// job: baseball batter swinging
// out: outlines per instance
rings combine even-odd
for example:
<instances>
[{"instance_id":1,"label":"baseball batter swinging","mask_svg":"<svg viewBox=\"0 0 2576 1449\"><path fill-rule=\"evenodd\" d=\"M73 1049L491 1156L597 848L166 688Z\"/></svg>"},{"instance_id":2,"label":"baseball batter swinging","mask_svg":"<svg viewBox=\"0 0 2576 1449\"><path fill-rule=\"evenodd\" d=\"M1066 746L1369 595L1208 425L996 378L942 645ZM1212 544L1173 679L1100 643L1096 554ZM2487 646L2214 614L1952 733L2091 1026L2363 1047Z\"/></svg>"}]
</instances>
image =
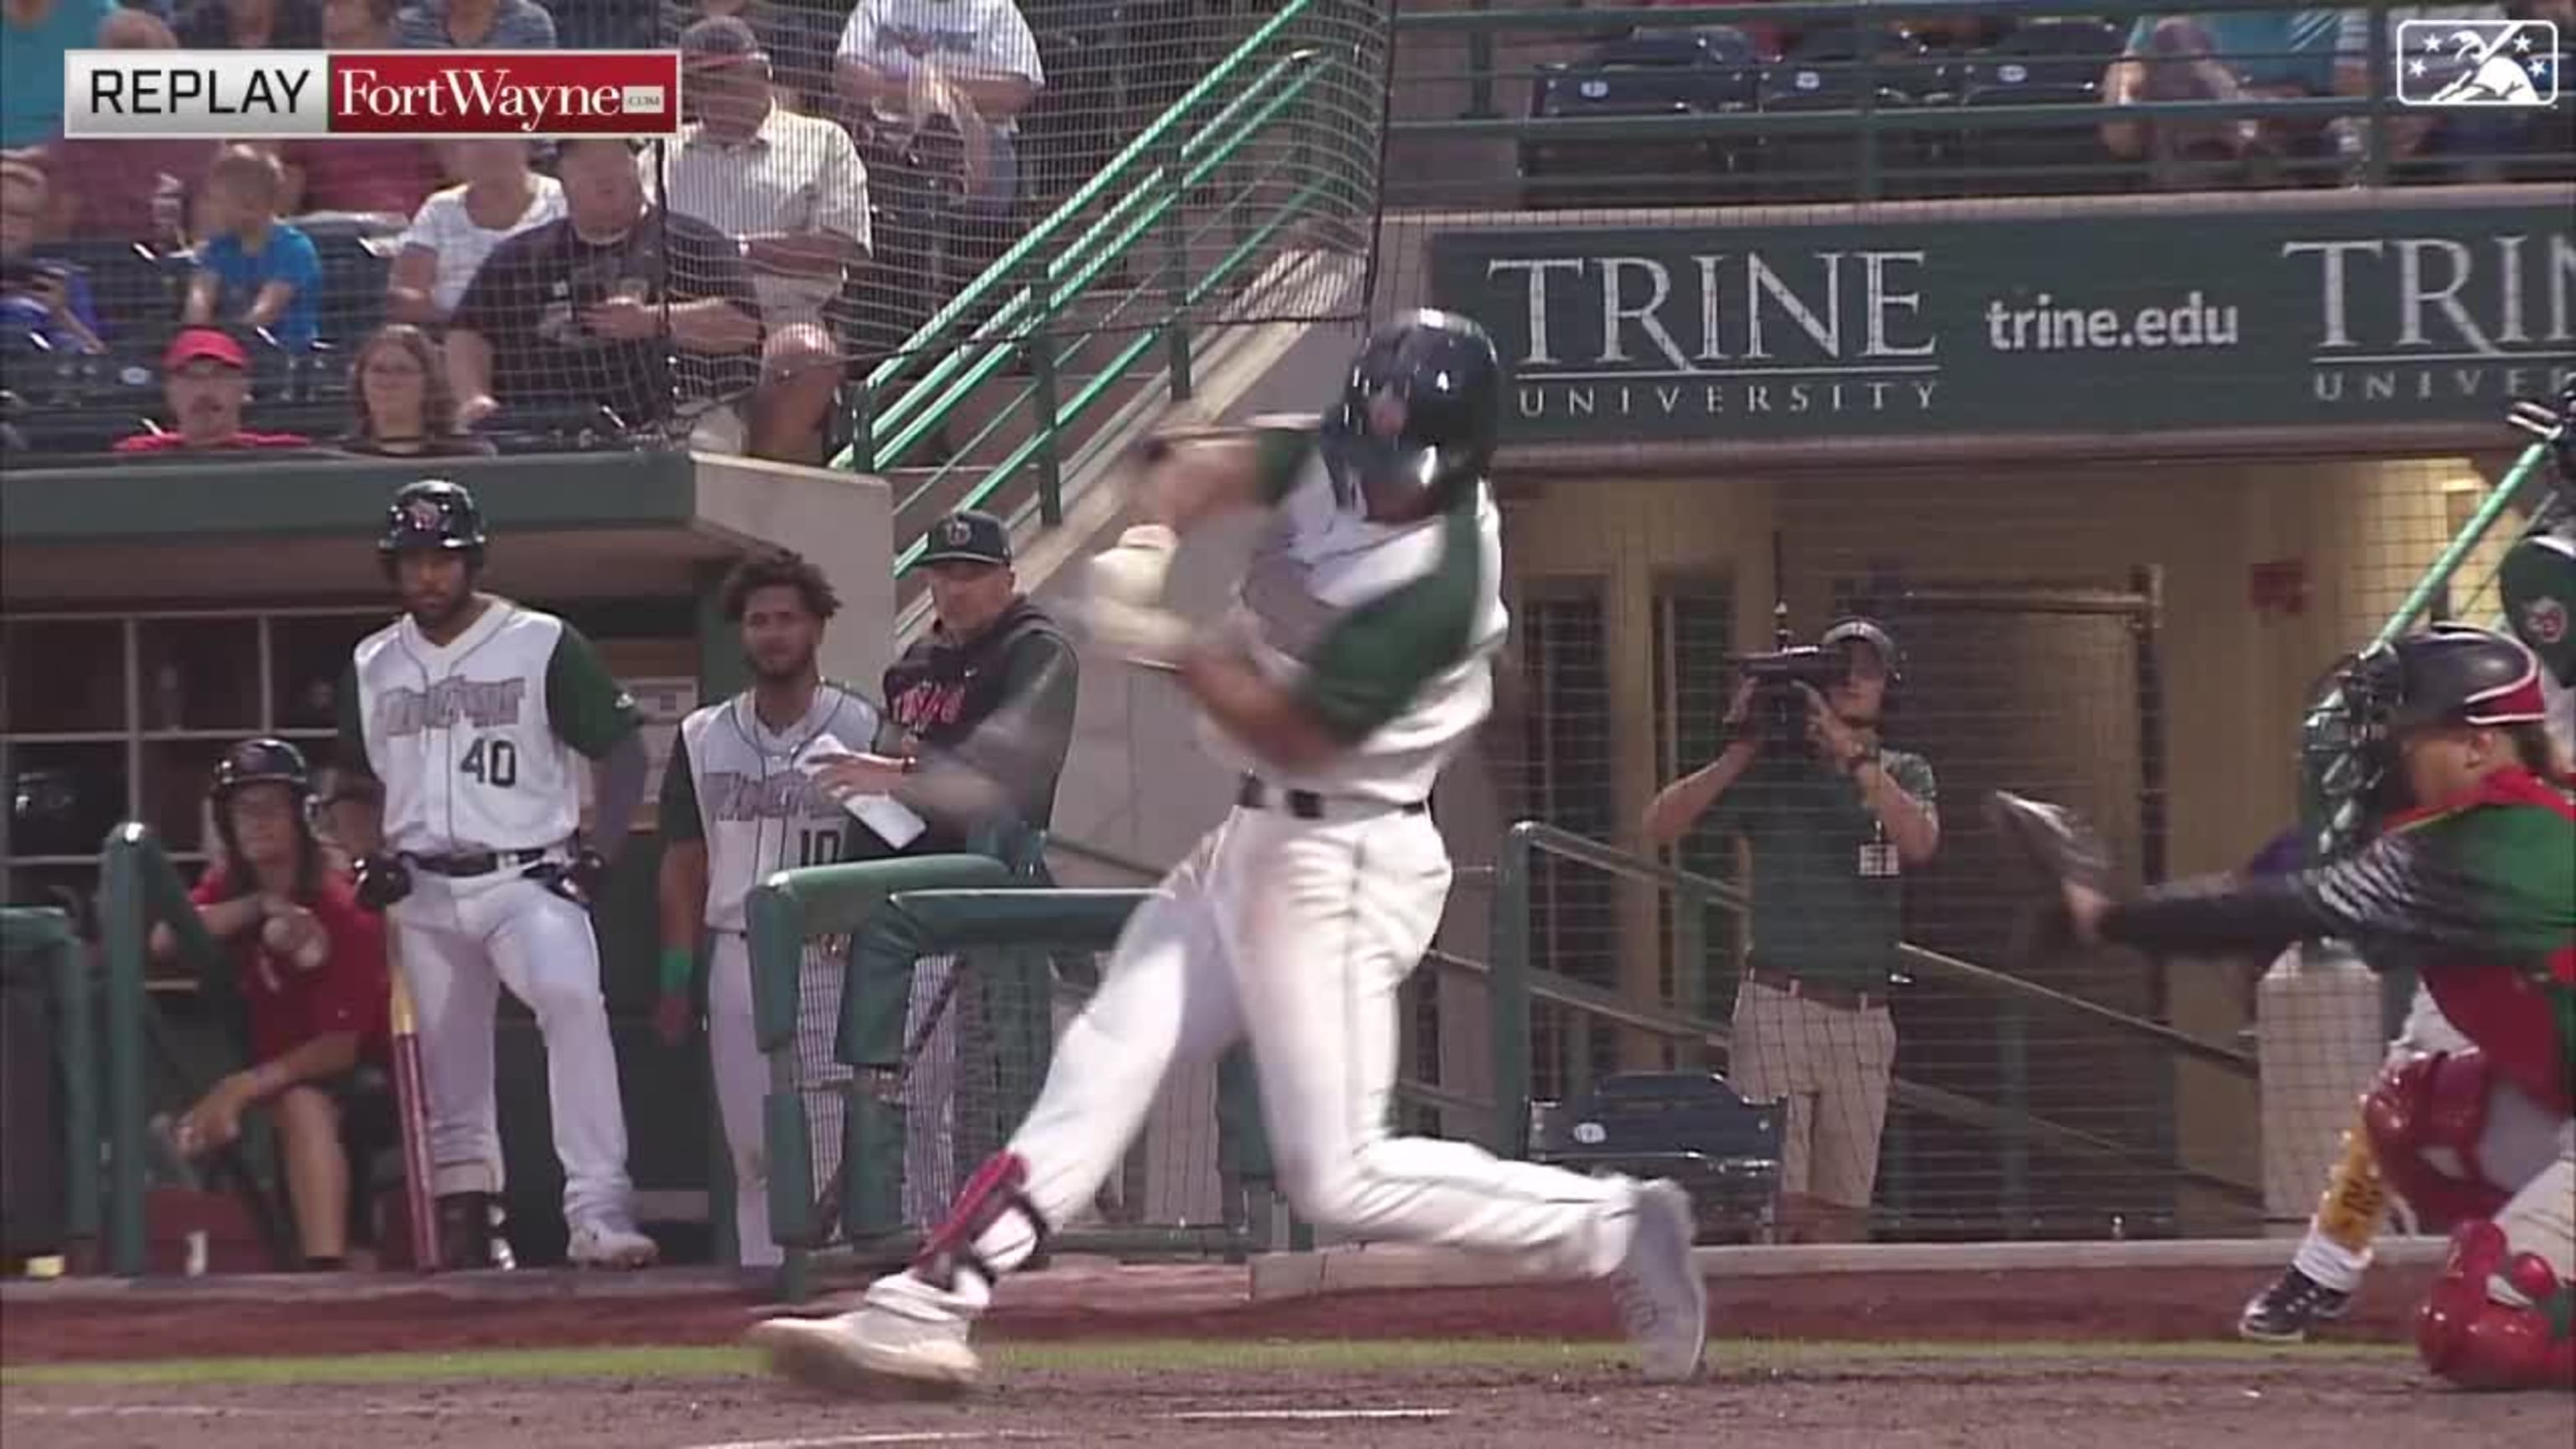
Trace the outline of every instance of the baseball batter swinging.
<instances>
[{"instance_id":1,"label":"baseball batter swinging","mask_svg":"<svg viewBox=\"0 0 2576 1449\"><path fill-rule=\"evenodd\" d=\"M872 1284L858 1310L827 1319L769 1319L750 1334L780 1373L831 1388L959 1391L980 1375L968 1332L1000 1280L1091 1199L1139 1128L1167 1071L1249 1036L1281 1187L1310 1221L1351 1235L1513 1253L1565 1275L1611 1277L1648 1376L1679 1381L1696 1373L1704 1343L1706 1292L1691 1260L1691 1204L1676 1184L1597 1177L1495 1158L1466 1143L1392 1137L1386 1123L1397 1058L1397 990L1433 940L1452 871L1426 804L1436 777L1491 709L1490 658L1505 639L1499 518L1484 481L1500 418L1501 370L1489 339L1467 319L1431 311L1412 313L1370 337L1320 427L1271 427L1150 442L1140 458L1136 502L1147 519L1092 562L1087 617L1094 637L1136 665L1171 672L1199 709L1209 749L1242 771L1237 807L1176 867L1127 925L1097 995L1064 1033L1040 1098L1007 1147L976 1172L911 1267ZM1207 634L1158 607L1177 539L1213 515L1265 507L1271 517L1226 619Z\"/></svg>"},{"instance_id":2,"label":"baseball batter swinging","mask_svg":"<svg viewBox=\"0 0 2576 1449\"><path fill-rule=\"evenodd\" d=\"M359 643L340 695L339 765L364 771L382 784L377 838L354 840L359 900L386 913L417 1006L441 1253L449 1267L488 1265L503 1174L494 1087L494 1029L498 990L504 986L531 1008L545 1045L553 1136L564 1174L569 1257L583 1266L642 1267L657 1251L631 1220L626 1130L587 900L605 864L577 841L581 807L577 755L599 762L597 833L612 848L625 840L648 773L636 709L583 636L561 619L475 589L487 541L473 496L454 482L427 479L398 490L377 548L405 616Z\"/></svg>"},{"instance_id":3,"label":"baseball batter swinging","mask_svg":"<svg viewBox=\"0 0 2576 1449\"><path fill-rule=\"evenodd\" d=\"M664 993L660 1027L667 1040L677 1040L686 1025L687 988L702 927L712 933L708 1003L710 1047L719 1111L734 1169L738 1260L743 1267L774 1266L783 1256L770 1227L761 1109L770 1078L756 1040L745 911L748 890L778 870L842 861L859 822L796 762L816 747L837 744L836 756L876 749L881 720L873 704L819 677L816 658L826 624L838 610L838 598L818 568L794 555L753 557L737 567L720 590L725 612L737 623L755 683L741 694L690 713L666 770L658 817L664 844L659 887ZM842 962L827 952L807 952L800 990L814 1019L837 1020ZM839 1097L817 1098L816 1126L823 1142L839 1139Z\"/></svg>"}]
</instances>

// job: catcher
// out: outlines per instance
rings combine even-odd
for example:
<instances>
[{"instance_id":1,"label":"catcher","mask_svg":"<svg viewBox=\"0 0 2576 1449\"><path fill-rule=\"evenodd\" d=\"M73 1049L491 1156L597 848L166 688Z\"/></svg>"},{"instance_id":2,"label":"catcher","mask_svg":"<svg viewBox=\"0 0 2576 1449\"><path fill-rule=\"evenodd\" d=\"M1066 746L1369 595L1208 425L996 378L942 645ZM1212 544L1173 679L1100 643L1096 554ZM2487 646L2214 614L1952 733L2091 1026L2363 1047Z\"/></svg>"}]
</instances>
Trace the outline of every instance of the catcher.
<instances>
[{"instance_id":1,"label":"catcher","mask_svg":"<svg viewBox=\"0 0 2576 1449\"><path fill-rule=\"evenodd\" d=\"M2178 882L2125 901L2107 895L2107 861L2097 840L2063 810L1998 792L1989 802L1993 821L2057 882L2041 937L2175 954L2280 948L2296 940L2350 941L2374 970L2411 969L2468 1045L2396 1062L2369 1091L2363 1117L2381 1175L2432 1230L2453 1230L2452 1253L2418 1319L2418 1347L2436 1374L2470 1387L2576 1387L2576 976L2576 804L2542 727L2546 700L2534 654L2510 636L2465 626L2439 626L2362 655L2344 670L2340 688L2369 793L2391 807L2383 830L2360 851L2331 865L2258 881Z\"/></svg>"},{"instance_id":2,"label":"catcher","mask_svg":"<svg viewBox=\"0 0 2576 1449\"><path fill-rule=\"evenodd\" d=\"M2553 447L2556 484L2502 562L2498 579L2508 625L2542 664L2542 683L2551 696L2547 727L2559 752L2560 772L2576 771L2576 633L2569 629L2568 605L2576 600L2576 382L2571 382L2553 404L2533 401L2516 404L2511 421ZM2243 1307L2237 1323L2239 1336L2258 1342L2298 1342L2346 1314L2372 1259L2372 1245L2385 1216L2387 1189L2372 1154L2368 1130L2355 1120L2292 1262ZM2425 1052L2457 1050L2464 1041L2419 982L2400 1034L2389 1046L2388 1068Z\"/></svg>"}]
</instances>

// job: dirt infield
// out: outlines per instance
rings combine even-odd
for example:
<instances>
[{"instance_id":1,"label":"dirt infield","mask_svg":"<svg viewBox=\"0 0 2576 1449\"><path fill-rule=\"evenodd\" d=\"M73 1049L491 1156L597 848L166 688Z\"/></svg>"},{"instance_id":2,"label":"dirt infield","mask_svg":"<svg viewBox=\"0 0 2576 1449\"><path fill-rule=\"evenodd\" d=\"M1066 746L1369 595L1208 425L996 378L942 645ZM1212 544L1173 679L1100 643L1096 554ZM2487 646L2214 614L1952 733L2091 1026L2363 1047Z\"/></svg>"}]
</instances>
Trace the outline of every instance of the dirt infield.
<instances>
[{"instance_id":1,"label":"dirt infield","mask_svg":"<svg viewBox=\"0 0 2576 1449\"><path fill-rule=\"evenodd\" d=\"M2432 1388L2398 1356L2318 1358L2291 1353L2227 1362L2152 1362L2130 1357L1871 1359L1725 1367L1696 1385L1654 1388L1605 1367L1560 1371L1494 1368L1318 1373L1241 1370L1184 1375L1008 1371L990 1394L963 1405L863 1405L819 1399L753 1378L304 1386L297 1389L19 1386L0 1394L0 1424L9 1443L55 1449L114 1449L183 1444L190 1449L343 1449L350 1444L416 1444L448 1449L802 1449L911 1444L1143 1445L1158 1449L1361 1444L1397 1449L1473 1444L1485 1449L1724 1444L1730 1449L1921 1449L1937 1446L2081 1446L2085 1449L2208 1449L2215 1445L2476 1443L2482 1449L2563 1449L2576 1435L2576 1405L2563 1395L2469 1396Z\"/></svg>"},{"instance_id":2,"label":"dirt infield","mask_svg":"<svg viewBox=\"0 0 2576 1449\"><path fill-rule=\"evenodd\" d=\"M603 1297L566 1276L529 1273L444 1283L438 1292L406 1292L368 1283L364 1296L340 1297L299 1284L290 1296L261 1301L226 1290L157 1286L147 1296L59 1297L14 1290L6 1300L0 1362L21 1364L242 1354L248 1346L276 1355L632 1344L732 1343L756 1316L779 1310L738 1289L661 1294L647 1275ZM2145 1272L2091 1269L1845 1274L1712 1280L1712 1328L1724 1337L1830 1341L2183 1341L2227 1338L2238 1305L2267 1275L2196 1267ZM1131 1267L1075 1260L1012 1282L985 1328L989 1340L1138 1339L1211 1340L1614 1338L1618 1330L1605 1292L1579 1284L1359 1293L1251 1303L1239 1267ZM2401 1343L2430 1270L2392 1266L2374 1274L2339 1339Z\"/></svg>"}]
</instances>

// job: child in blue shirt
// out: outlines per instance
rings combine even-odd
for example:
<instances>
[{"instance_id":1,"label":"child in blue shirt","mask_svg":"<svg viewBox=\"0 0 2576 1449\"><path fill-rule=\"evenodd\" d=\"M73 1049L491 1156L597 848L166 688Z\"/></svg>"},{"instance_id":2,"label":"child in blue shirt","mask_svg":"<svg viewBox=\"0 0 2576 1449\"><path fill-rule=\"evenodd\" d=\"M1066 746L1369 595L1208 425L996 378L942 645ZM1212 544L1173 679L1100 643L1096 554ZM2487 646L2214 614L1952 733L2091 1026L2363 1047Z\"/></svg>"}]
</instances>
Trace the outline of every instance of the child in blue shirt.
<instances>
[{"instance_id":1,"label":"child in blue shirt","mask_svg":"<svg viewBox=\"0 0 2576 1449\"><path fill-rule=\"evenodd\" d=\"M263 152L235 147L222 152L210 168L206 197L211 235L199 245L183 318L185 324L267 329L285 349L309 349L317 339L321 266L315 245L300 229L275 217L283 179L276 160Z\"/></svg>"}]
</instances>

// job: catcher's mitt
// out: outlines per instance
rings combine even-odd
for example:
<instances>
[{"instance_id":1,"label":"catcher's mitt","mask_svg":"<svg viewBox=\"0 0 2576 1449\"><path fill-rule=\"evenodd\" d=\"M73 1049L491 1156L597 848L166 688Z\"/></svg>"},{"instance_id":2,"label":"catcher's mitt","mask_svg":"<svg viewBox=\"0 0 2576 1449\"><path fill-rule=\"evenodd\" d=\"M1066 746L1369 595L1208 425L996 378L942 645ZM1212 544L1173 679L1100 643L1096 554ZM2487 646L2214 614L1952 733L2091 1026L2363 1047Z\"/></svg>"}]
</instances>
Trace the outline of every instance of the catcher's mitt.
<instances>
[{"instance_id":1,"label":"catcher's mitt","mask_svg":"<svg viewBox=\"0 0 2576 1449\"><path fill-rule=\"evenodd\" d=\"M2035 898L2016 923L2009 955L2018 963L2071 948L2076 944L2063 888L2070 883L2107 895L2113 890L2111 863L2107 849L2089 826L2067 808L1995 790L1985 801L1985 813L2011 853L2026 862L2040 879L2046 895Z\"/></svg>"}]
</instances>

